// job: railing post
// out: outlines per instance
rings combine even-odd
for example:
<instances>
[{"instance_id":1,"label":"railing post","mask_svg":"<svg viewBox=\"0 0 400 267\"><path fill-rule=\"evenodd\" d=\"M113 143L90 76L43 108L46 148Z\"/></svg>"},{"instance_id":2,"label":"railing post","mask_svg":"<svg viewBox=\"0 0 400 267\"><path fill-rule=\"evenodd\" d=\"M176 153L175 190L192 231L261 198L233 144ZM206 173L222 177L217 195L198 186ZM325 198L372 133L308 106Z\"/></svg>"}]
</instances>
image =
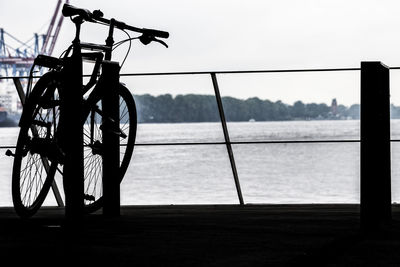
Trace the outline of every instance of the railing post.
<instances>
[{"instance_id":1,"label":"railing post","mask_svg":"<svg viewBox=\"0 0 400 267\"><path fill-rule=\"evenodd\" d=\"M361 171L361 189L360 194L361 207L360 211L361 227L367 231L379 229L380 225L385 222L391 220L391 163L390 140L390 105L389 82L389 68L384 65L380 62L361 62Z\"/></svg>"},{"instance_id":2,"label":"railing post","mask_svg":"<svg viewBox=\"0 0 400 267\"><path fill-rule=\"evenodd\" d=\"M74 225L79 226L79 222L83 219L84 207L84 189L83 136L83 124L82 122L83 112L82 83L83 85L82 72L82 62L79 51L74 52L73 56L65 59L64 76L63 76L65 87L63 87L63 96L60 105L60 123L58 132L65 155L65 159L63 171L63 180L65 196L65 213L66 219Z\"/></svg>"},{"instance_id":3,"label":"railing post","mask_svg":"<svg viewBox=\"0 0 400 267\"><path fill-rule=\"evenodd\" d=\"M221 98L218 83L217 78L215 73L211 73L211 76L217 103L221 121L222 126L226 145L228 154L230 161L234 179L240 205L244 205L244 202L238 175L235 162L232 148L230 140L227 126Z\"/></svg>"},{"instance_id":4,"label":"railing post","mask_svg":"<svg viewBox=\"0 0 400 267\"><path fill-rule=\"evenodd\" d=\"M103 215L110 217L120 216L120 176L119 172L120 162L120 147L118 129L119 131L119 96L118 92L119 78L119 72L120 68L118 62L107 61L103 61L102 66L104 76L109 77L104 87L102 102L103 119L102 124L103 146L103 197L104 201L103 210Z\"/></svg>"}]
</instances>

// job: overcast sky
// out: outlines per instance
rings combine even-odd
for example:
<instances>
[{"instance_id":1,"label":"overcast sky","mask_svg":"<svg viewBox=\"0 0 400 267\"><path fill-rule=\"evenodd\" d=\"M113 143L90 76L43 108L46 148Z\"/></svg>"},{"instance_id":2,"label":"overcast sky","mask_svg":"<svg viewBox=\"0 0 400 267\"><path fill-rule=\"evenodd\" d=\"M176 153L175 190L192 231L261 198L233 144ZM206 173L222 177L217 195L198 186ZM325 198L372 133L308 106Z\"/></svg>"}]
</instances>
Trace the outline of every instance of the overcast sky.
<instances>
[{"instance_id":1,"label":"overcast sky","mask_svg":"<svg viewBox=\"0 0 400 267\"><path fill-rule=\"evenodd\" d=\"M282 0L278 1L262 0L151 0L139 1L117 0L71 0L71 4L91 10L101 9L106 17L114 17L134 26L159 29L169 31L171 36L167 41L170 47L166 49L155 43L145 47L139 43L133 43L132 50L121 72L158 72L279 69L328 68L350 68L359 67L361 61L381 61L389 66L400 66L400 0ZM220 75L219 80L222 94L244 98L257 96L263 99L280 100L291 105L296 100L330 104L331 98L337 98L339 103L347 105L359 102L359 72L341 72L339 73L312 73L245 75ZM22 40L26 40L41 29L45 31L58 0L25 1L21 0L6 1L0 0L0 27ZM137 93L161 94L166 93L194 93L213 94L209 76L198 76L183 77L138 78L121 78ZM54 54L58 56L70 43L73 33L73 26L67 18L63 25ZM82 32L88 36L82 40L103 42L105 38L105 30L103 26L84 25ZM400 76L400 71L391 71L392 81L391 88L392 102L400 105ZM121 46L115 58L121 60L128 46ZM116 39L123 38L125 34L117 34Z\"/></svg>"}]
</instances>

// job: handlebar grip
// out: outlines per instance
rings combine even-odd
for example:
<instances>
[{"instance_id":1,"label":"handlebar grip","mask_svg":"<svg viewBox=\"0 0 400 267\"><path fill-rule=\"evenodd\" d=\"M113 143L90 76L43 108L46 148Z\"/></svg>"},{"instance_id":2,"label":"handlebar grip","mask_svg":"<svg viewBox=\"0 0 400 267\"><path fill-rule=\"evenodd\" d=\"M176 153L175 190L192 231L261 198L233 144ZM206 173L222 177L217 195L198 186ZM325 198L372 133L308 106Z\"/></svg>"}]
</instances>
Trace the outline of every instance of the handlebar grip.
<instances>
[{"instance_id":1,"label":"handlebar grip","mask_svg":"<svg viewBox=\"0 0 400 267\"><path fill-rule=\"evenodd\" d=\"M63 7L62 12L63 16L68 17L72 16L77 15L81 16L82 18L89 21L92 20L92 14L89 10L85 9L78 8L68 4L64 4Z\"/></svg>"},{"instance_id":2,"label":"handlebar grip","mask_svg":"<svg viewBox=\"0 0 400 267\"><path fill-rule=\"evenodd\" d=\"M167 32L153 29L149 29L143 28L143 33L151 35L155 36L153 37L167 38L169 37L169 33Z\"/></svg>"}]
</instances>

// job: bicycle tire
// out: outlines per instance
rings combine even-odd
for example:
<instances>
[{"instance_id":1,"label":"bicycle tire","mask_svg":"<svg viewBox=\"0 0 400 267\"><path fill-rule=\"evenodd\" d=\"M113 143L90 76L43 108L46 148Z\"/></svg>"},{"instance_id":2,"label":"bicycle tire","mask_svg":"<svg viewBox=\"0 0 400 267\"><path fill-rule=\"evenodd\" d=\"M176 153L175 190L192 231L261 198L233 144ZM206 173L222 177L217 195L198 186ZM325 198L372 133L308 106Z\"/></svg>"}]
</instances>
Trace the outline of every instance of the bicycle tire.
<instances>
[{"instance_id":1,"label":"bicycle tire","mask_svg":"<svg viewBox=\"0 0 400 267\"><path fill-rule=\"evenodd\" d=\"M20 122L21 127L19 132L13 164L12 181L12 196L14 208L17 214L21 217L29 217L35 214L41 206L47 195L54 177L58 163L56 159L52 156L53 160L49 160L51 152L34 148L40 144L34 143L40 141L47 145L54 144L55 132L55 127L48 128L49 122L52 126L57 124L59 113L58 108L52 109L44 109L39 102L42 96L49 88L54 86L53 82L56 78L56 72L50 72L43 75L36 83L24 107L24 112Z\"/></svg>"},{"instance_id":2,"label":"bicycle tire","mask_svg":"<svg viewBox=\"0 0 400 267\"><path fill-rule=\"evenodd\" d=\"M101 148L102 140L102 133L99 125L102 121L101 114L95 110L102 104L98 105L94 105L87 114L85 114L84 139L84 168L85 186L84 184L85 195L84 206L87 213L93 212L99 209L103 206L102 187L102 158L101 153L95 150ZM135 102L133 97L129 90L124 85L120 84L118 89L118 93L120 98L120 130L127 136L124 138L120 136L120 159L119 182L121 182L127 170L133 153L137 127L137 114ZM93 145L97 140L97 148ZM89 125L91 129L87 129ZM92 126L93 123L97 125Z\"/></svg>"}]
</instances>

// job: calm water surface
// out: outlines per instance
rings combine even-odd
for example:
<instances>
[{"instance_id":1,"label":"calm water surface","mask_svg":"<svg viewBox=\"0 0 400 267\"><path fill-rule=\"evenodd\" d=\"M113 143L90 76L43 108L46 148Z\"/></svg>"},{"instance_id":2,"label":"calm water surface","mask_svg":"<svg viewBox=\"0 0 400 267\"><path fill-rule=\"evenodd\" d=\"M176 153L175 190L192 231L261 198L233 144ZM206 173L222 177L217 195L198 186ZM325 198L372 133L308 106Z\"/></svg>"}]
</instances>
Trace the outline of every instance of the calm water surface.
<instances>
[{"instance_id":1,"label":"calm water surface","mask_svg":"<svg viewBox=\"0 0 400 267\"><path fill-rule=\"evenodd\" d=\"M233 145L233 149L245 203L359 203L359 155L360 143L296 143L294 144L241 144ZM156 145L154 146L136 146L130 166L121 186L121 203L126 205L143 204L191 204L238 203L238 200L225 145L201 145L167 146ZM359 121L289 121L287 122L249 122L228 124L231 141L309 140L359 140ZM221 124L217 123L185 123L183 124L139 124L138 129L137 143L196 142L224 142ZM6 157L4 148L0 153L0 206L12 206L11 189L12 158ZM392 183L393 201L400 201L400 168L398 163L400 159L400 146L396 143L392 143ZM19 128L0 128L1 145L15 145ZM400 120L393 120L391 127L393 139L400 139ZM54 198L50 192L46 205L55 205Z\"/></svg>"}]
</instances>

